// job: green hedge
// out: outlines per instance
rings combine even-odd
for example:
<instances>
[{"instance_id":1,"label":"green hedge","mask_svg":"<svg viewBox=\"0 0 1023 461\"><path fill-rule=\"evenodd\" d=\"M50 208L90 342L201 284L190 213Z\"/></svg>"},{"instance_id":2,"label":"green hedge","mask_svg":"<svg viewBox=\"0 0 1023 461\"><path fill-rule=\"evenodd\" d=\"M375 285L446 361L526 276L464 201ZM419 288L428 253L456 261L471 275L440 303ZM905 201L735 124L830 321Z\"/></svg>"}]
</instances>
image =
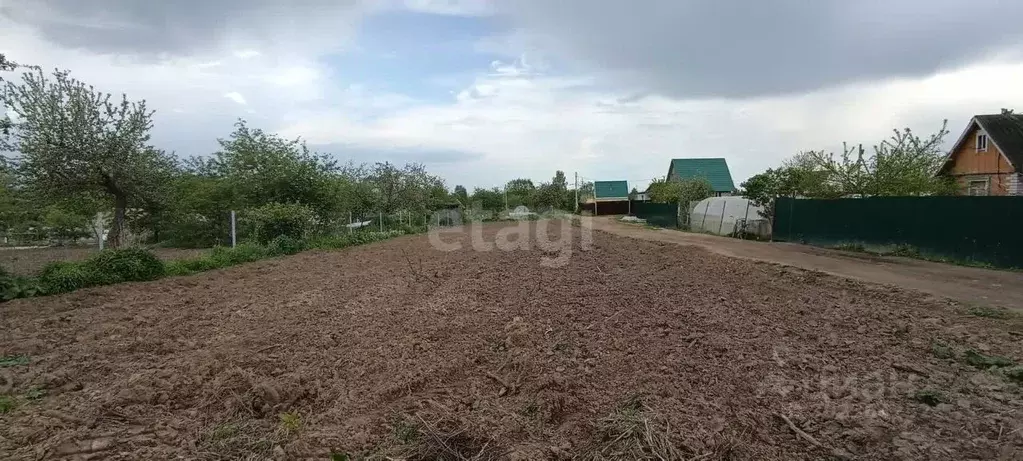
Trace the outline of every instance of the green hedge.
<instances>
[{"instance_id":1,"label":"green hedge","mask_svg":"<svg viewBox=\"0 0 1023 461\"><path fill-rule=\"evenodd\" d=\"M379 241L407 234L424 232L424 228L407 227L400 230L379 232L371 231L361 231L340 235L319 237L308 241L297 239L288 235L280 235L274 238L265 246L252 243L239 244L234 248L216 247L200 257L172 261L165 263L148 250L136 248L112 250L104 250L81 262L54 262L45 266L37 277L13 276L0 268L0 301L50 294L64 293L83 288L133 281L150 281L166 276L189 275L205 271L251 262L270 257L294 254L306 249L337 249Z\"/></svg>"}]
</instances>

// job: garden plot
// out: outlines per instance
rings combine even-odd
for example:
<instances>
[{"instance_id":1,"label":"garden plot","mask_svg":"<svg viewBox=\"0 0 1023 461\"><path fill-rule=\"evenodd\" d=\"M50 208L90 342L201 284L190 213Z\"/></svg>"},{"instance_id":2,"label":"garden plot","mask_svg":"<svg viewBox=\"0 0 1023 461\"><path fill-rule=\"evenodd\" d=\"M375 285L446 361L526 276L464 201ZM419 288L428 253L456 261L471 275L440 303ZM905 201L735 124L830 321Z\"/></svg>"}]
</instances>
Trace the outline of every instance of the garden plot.
<instances>
[{"instance_id":1,"label":"garden plot","mask_svg":"<svg viewBox=\"0 0 1023 461\"><path fill-rule=\"evenodd\" d=\"M532 243L529 249L474 251L471 240L496 241L502 225L485 226L479 238L453 232L434 241L463 248L440 252L427 236L409 236L339 251L314 251L191 276L87 289L65 295L14 301L0 306L0 454L1 459L619 459L1018 459L1023 456L1022 321L1016 315L959 305L891 287L868 285L819 273L723 257L690 247L635 240L597 232L586 250L578 228L556 224L547 234L573 233L571 252L564 267L549 267L562 251Z\"/></svg>"}]
</instances>

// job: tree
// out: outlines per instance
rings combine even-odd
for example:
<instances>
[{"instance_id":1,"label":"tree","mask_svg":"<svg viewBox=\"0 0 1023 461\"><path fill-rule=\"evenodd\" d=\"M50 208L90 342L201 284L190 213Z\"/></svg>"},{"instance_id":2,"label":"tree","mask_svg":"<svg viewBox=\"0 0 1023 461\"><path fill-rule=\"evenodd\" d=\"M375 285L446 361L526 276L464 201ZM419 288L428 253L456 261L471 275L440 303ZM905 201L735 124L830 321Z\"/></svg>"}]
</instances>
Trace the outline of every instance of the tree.
<instances>
[{"instance_id":1,"label":"tree","mask_svg":"<svg viewBox=\"0 0 1023 461\"><path fill-rule=\"evenodd\" d=\"M235 122L235 131L226 139L218 140L221 147L205 165L200 165L198 169L225 181L230 189L233 200L232 208L258 207L268 203L295 203L304 205L316 211L319 216L326 216L336 209L337 202L331 194L331 174L339 170L336 162L328 156L311 151L301 139L285 139L275 134L249 128L245 119Z\"/></svg>"},{"instance_id":2,"label":"tree","mask_svg":"<svg viewBox=\"0 0 1023 461\"><path fill-rule=\"evenodd\" d=\"M918 137L908 128L893 131L893 136L873 146L873 155L867 155L862 145L851 147L844 145L843 153L839 156L821 151L811 151L797 156L799 166L806 170L823 173L822 180L826 190L840 196L864 197L871 196L945 195L956 193L956 185L949 178L936 176L946 157L942 147L947 131L947 119L938 131L925 138Z\"/></svg>"},{"instance_id":3,"label":"tree","mask_svg":"<svg viewBox=\"0 0 1023 461\"><path fill-rule=\"evenodd\" d=\"M469 207L469 198L468 193L465 187L461 185L456 185L453 192L453 197L460 203L462 207Z\"/></svg>"},{"instance_id":4,"label":"tree","mask_svg":"<svg viewBox=\"0 0 1023 461\"><path fill-rule=\"evenodd\" d=\"M479 208L485 210L496 211L504 208L504 193L498 188L489 189L475 188L471 197L471 201L473 208Z\"/></svg>"},{"instance_id":5,"label":"tree","mask_svg":"<svg viewBox=\"0 0 1023 461\"><path fill-rule=\"evenodd\" d=\"M636 200L638 196L640 193L637 188L634 187L629 194L629 199L632 200Z\"/></svg>"},{"instance_id":6,"label":"tree","mask_svg":"<svg viewBox=\"0 0 1023 461\"><path fill-rule=\"evenodd\" d=\"M704 178L698 178L694 179L672 180L654 180L648 188L649 198L652 202L663 203L686 204L691 202L705 199L714 195L714 190L710 183Z\"/></svg>"},{"instance_id":7,"label":"tree","mask_svg":"<svg viewBox=\"0 0 1023 461\"><path fill-rule=\"evenodd\" d=\"M507 205L509 209L513 209L519 206L524 205L528 207L536 207L535 194L537 189L531 179L519 178L508 182L506 186Z\"/></svg>"},{"instance_id":8,"label":"tree","mask_svg":"<svg viewBox=\"0 0 1023 461\"><path fill-rule=\"evenodd\" d=\"M20 164L28 184L54 198L68 198L80 194L101 193L113 202L114 221L107 238L113 248L121 245L127 209L154 188L155 183L165 176L162 172L176 167L173 157L148 145L153 112L148 110L144 100L132 102L124 94L119 101L71 77L67 71L56 70L50 79L39 69L22 74L21 83L6 81L0 89L0 100L15 116L0 144L0 150L18 151L21 155Z\"/></svg>"}]
</instances>

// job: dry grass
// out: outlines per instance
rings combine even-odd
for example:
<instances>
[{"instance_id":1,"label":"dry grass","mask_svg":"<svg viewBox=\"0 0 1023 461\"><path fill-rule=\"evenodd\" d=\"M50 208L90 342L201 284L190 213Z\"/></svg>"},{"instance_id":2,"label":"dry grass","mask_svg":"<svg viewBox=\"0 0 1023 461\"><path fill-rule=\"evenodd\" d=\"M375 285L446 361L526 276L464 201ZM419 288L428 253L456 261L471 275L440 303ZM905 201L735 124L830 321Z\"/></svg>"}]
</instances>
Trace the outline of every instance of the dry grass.
<instances>
[{"instance_id":1,"label":"dry grass","mask_svg":"<svg viewBox=\"0 0 1023 461\"><path fill-rule=\"evenodd\" d=\"M599 440L574 459L591 461L628 459L635 460L681 460L706 458L697 454L680 442L673 432L670 425L662 415L642 402L639 397L634 397L606 417L600 420L597 425Z\"/></svg>"}]
</instances>

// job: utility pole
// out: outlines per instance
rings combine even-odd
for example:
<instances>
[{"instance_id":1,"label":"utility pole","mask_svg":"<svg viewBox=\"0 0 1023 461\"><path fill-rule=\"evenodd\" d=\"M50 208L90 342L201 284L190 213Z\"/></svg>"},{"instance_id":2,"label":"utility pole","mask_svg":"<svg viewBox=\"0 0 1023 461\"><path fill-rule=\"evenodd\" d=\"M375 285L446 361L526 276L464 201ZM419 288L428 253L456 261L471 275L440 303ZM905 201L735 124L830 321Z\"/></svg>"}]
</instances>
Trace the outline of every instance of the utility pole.
<instances>
[{"instance_id":1,"label":"utility pole","mask_svg":"<svg viewBox=\"0 0 1023 461\"><path fill-rule=\"evenodd\" d=\"M508 203L508 183L506 183L504 190L505 206L507 212L509 208Z\"/></svg>"},{"instance_id":2,"label":"utility pole","mask_svg":"<svg viewBox=\"0 0 1023 461\"><path fill-rule=\"evenodd\" d=\"M579 189L578 176L578 172L575 172L574 177L575 175L575 203L574 210L577 214L579 210Z\"/></svg>"}]
</instances>

